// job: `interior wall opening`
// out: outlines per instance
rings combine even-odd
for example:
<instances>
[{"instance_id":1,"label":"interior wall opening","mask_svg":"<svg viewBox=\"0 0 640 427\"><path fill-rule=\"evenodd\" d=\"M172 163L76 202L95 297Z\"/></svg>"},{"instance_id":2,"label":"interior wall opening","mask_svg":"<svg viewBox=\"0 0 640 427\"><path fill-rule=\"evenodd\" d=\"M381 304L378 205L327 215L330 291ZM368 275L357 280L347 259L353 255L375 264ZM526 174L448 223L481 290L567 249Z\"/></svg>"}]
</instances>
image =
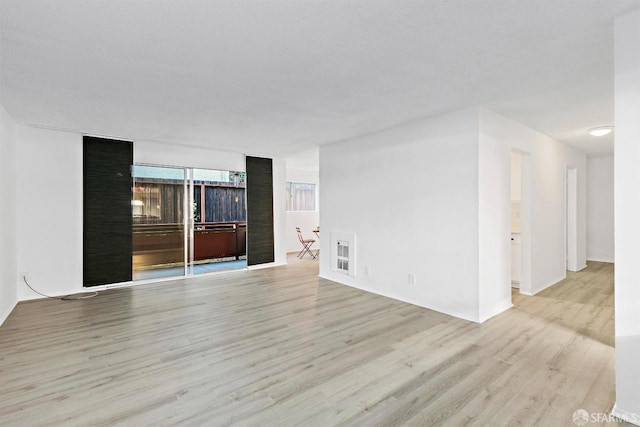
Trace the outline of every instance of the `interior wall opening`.
<instances>
[{"instance_id":1,"label":"interior wall opening","mask_svg":"<svg viewBox=\"0 0 640 427\"><path fill-rule=\"evenodd\" d=\"M199 274L246 267L246 217L245 172L170 167L136 164L133 169L132 209L133 223L133 280L143 280Z\"/></svg>"},{"instance_id":2,"label":"interior wall opening","mask_svg":"<svg viewBox=\"0 0 640 427\"><path fill-rule=\"evenodd\" d=\"M530 295L532 294L531 287L531 206L532 201L531 194L531 155L514 149L511 153L511 286L520 293Z\"/></svg>"},{"instance_id":3,"label":"interior wall opening","mask_svg":"<svg viewBox=\"0 0 640 427\"><path fill-rule=\"evenodd\" d=\"M566 269L569 271L579 271L577 248L577 169L573 167L567 167L566 176L566 230L565 237L566 259Z\"/></svg>"}]
</instances>

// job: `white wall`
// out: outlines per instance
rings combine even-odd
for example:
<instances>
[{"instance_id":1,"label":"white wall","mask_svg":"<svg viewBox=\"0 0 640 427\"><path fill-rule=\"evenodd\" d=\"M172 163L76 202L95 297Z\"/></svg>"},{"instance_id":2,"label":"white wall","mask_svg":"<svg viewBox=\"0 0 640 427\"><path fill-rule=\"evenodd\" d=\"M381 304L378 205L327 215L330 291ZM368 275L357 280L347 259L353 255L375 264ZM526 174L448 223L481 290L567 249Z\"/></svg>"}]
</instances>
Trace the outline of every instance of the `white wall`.
<instances>
[{"instance_id":1,"label":"white wall","mask_svg":"<svg viewBox=\"0 0 640 427\"><path fill-rule=\"evenodd\" d=\"M273 265L282 265L287 263L286 254L287 250L286 237L287 232L286 225L286 160L282 158L273 158L273 186L274 232L274 250L275 256Z\"/></svg>"},{"instance_id":2,"label":"white wall","mask_svg":"<svg viewBox=\"0 0 640 427\"><path fill-rule=\"evenodd\" d=\"M351 277L332 272L329 257L321 257L321 275L339 282L475 321L483 321L511 306L510 268L511 198L511 151L517 150L523 153L523 187L531 200L523 200L523 219L530 218L529 225L523 224L523 246L527 244L530 269L522 273L528 275L526 293L536 293L566 277L566 175L568 167L576 168L578 176L578 236L577 243L579 264L584 267L586 255L586 155L512 120L484 108L472 108L399 127L344 143L321 147L321 226L325 235L330 232L352 232L356 234L357 276ZM322 241L322 253L329 254L328 239ZM408 274L416 274L416 285L408 285ZM363 273L367 266L371 271L369 277Z\"/></svg>"},{"instance_id":3,"label":"white wall","mask_svg":"<svg viewBox=\"0 0 640 427\"><path fill-rule=\"evenodd\" d=\"M16 124L1 104L0 106L0 325L4 322L18 301L16 284L18 279L16 250L17 246L17 235L16 231L17 215L16 150Z\"/></svg>"},{"instance_id":4,"label":"white wall","mask_svg":"<svg viewBox=\"0 0 640 427\"><path fill-rule=\"evenodd\" d=\"M299 252L302 247L300 243L296 232L295 227L300 227L304 237L307 239L313 239L318 240L313 231L319 224L319 205L318 201L319 189L319 171L316 169L297 169L287 167L286 178L286 182L309 183L316 184L316 211L286 211L286 244L287 252ZM319 242L314 243L313 248L319 248ZM287 166L290 161L287 160Z\"/></svg>"},{"instance_id":5,"label":"white wall","mask_svg":"<svg viewBox=\"0 0 640 427\"><path fill-rule=\"evenodd\" d=\"M479 252L479 320L483 321L511 307L511 188L511 148L499 138L491 138L486 130L488 111L480 111L479 120L479 166L478 189L479 208L478 216Z\"/></svg>"},{"instance_id":6,"label":"white wall","mask_svg":"<svg viewBox=\"0 0 640 427\"><path fill-rule=\"evenodd\" d=\"M134 162L156 165L200 168L205 169L240 171L245 171L245 156L241 154L223 151L212 150L171 144L143 141L136 141L134 144Z\"/></svg>"},{"instance_id":7,"label":"white wall","mask_svg":"<svg viewBox=\"0 0 640 427\"><path fill-rule=\"evenodd\" d=\"M566 277L566 179L567 167L576 168L578 183L577 254L579 269L586 267L586 155L543 134L485 108L480 108L480 126L481 166L481 198L481 265L485 271L482 277L486 282L485 291L494 286L500 286L500 290L494 290L489 294L496 295L504 291L502 283L509 277L509 263L510 203L511 196L509 170L512 149L523 153L523 171L531 170L523 174L523 188L530 188L530 207L523 199L522 212L522 245L530 247L530 284L527 288L521 285L521 292L534 294ZM525 224L526 217L530 218L529 225Z\"/></svg>"},{"instance_id":8,"label":"white wall","mask_svg":"<svg viewBox=\"0 0 640 427\"><path fill-rule=\"evenodd\" d=\"M640 255L640 149L640 57L640 11L636 11L617 18L615 22L615 161L615 297L616 367L616 402L614 413L619 416L634 416L634 423L640 426L640 287L638 283L638 262Z\"/></svg>"},{"instance_id":9,"label":"white wall","mask_svg":"<svg viewBox=\"0 0 640 427\"><path fill-rule=\"evenodd\" d=\"M519 202L522 198L522 154L518 152L512 151L511 156L511 201Z\"/></svg>"},{"instance_id":10,"label":"white wall","mask_svg":"<svg viewBox=\"0 0 640 427\"><path fill-rule=\"evenodd\" d=\"M349 285L470 320L478 320L478 117L477 109L468 109L428 120L420 121L349 141L320 147L320 195L322 239L321 243L322 253L330 255L330 232L356 233L357 272L355 278L332 272L328 255L320 257L320 276ZM415 274L415 284L409 285L408 274ZM370 275L365 277L364 268L370 268Z\"/></svg>"},{"instance_id":11,"label":"white wall","mask_svg":"<svg viewBox=\"0 0 640 427\"><path fill-rule=\"evenodd\" d=\"M587 259L595 261L614 262L614 157L611 156L588 158L587 183Z\"/></svg>"},{"instance_id":12,"label":"white wall","mask_svg":"<svg viewBox=\"0 0 640 427\"><path fill-rule=\"evenodd\" d=\"M18 125L17 130L18 147L17 152L18 222L17 269L19 273L27 273L29 281L36 290L47 295L64 295L83 291L82 282L82 250L83 156L82 135L78 134L39 129ZM244 155L165 144L146 142L134 142L134 161L148 164L189 166L202 168L245 171ZM275 264L286 264L284 237L285 223L284 207L279 208L284 202L285 160L274 159L274 212ZM18 298L22 300L40 298L23 284L18 283Z\"/></svg>"},{"instance_id":13,"label":"white wall","mask_svg":"<svg viewBox=\"0 0 640 427\"><path fill-rule=\"evenodd\" d=\"M82 166L83 162L82 147L82 136L78 134L38 129L17 125L18 228L18 274L26 273L31 286L40 292L49 295L62 295L82 291L82 211L83 189ZM18 286L18 298L22 300L42 297L29 290L21 280Z\"/></svg>"}]
</instances>

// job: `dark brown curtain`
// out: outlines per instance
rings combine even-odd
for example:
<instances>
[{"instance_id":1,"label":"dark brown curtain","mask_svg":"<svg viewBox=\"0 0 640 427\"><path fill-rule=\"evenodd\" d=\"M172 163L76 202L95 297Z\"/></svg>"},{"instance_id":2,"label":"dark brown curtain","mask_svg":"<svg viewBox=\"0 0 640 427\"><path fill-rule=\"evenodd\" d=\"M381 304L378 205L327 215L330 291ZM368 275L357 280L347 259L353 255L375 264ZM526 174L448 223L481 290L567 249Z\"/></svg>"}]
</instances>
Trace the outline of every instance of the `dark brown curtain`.
<instances>
[{"instance_id":1,"label":"dark brown curtain","mask_svg":"<svg viewBox=\"0 0 640 427\"><path fill-rule=\"evenodd\" d=\"M83 195L83 285L87 287L128 281L132 280L132 184L131 167L133 163L133 142L104 139L84 136Z\"/></svg>"},{"instance_id":2,"label":"dark brown curtain","mask_svg":"<svg viewBox=\"0 0 640 427\"><path fill-rule=\"evenodd\" d=\"M273 182L272 159L246 156L246 185L247 207L247 265L253 265L274 262L274 226L273 203Z\"/></svg>"}]
</instances>

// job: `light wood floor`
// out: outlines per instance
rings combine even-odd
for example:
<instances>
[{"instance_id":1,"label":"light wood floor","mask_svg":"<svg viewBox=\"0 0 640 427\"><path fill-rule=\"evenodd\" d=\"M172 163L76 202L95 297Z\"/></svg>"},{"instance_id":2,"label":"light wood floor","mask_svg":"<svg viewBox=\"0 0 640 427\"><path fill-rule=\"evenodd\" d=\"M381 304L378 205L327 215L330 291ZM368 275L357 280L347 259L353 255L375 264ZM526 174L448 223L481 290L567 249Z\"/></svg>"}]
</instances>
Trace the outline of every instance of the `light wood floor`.
<instances>
[{"instance_id":1,"label":"light wood floor","mask_svg":"<svg viewBox=\"0 0 640 427\"><path fill-rule=\"evenodd\" d=\"M513 294L514 308L480 325L343 286L317 277L318 261L291 259L287 267L233 273L103 292L96 298L79 301L42 300L20 303L0 329L0 426L206 425L313 426L438 425L573 426L572 413L581 407L590 412L609 412L614 402L613 265L596 263L532 298Z\"/></svg>"}]
</instances>

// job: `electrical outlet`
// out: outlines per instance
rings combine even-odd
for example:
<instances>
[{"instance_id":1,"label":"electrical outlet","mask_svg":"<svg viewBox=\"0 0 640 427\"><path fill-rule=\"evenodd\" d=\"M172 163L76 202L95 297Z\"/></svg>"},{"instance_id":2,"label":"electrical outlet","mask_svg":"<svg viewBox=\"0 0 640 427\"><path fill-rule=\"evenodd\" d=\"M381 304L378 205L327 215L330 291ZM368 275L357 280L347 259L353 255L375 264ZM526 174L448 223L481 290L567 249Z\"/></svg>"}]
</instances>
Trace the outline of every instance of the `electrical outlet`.
<instances>
[{"instance_id":1,"label":"electrical outlet","mask_svg":"<svg viewBox=\"0 0 640 427\"><path fill-rule=\"evenodd\" d=\"M408 276L408 280L409 284L414 285L415 283L415 275L413 274L409 274Z\"/></svg>"},{"instance_id":2,"label":"electrical outlet","mask_svg":"<svg viewBox=\"0 0 640 427\"><path fill-rule=\"evenodd\" d=\"M365 276L370 276L370 268L369 266L365 266L364 268L364 272Z\"/></svg>"},{"instance_id":3,"label":"electrical outlet","mask_svg":"<svg viewBox=\"0 0 640 427\"><path fill-rule=\"evenodd\" d=\"M20 282L27 281L28 283L29 279L28 274L27 272L24 272L20 273Z\"/></svg>"}]
</instances>

